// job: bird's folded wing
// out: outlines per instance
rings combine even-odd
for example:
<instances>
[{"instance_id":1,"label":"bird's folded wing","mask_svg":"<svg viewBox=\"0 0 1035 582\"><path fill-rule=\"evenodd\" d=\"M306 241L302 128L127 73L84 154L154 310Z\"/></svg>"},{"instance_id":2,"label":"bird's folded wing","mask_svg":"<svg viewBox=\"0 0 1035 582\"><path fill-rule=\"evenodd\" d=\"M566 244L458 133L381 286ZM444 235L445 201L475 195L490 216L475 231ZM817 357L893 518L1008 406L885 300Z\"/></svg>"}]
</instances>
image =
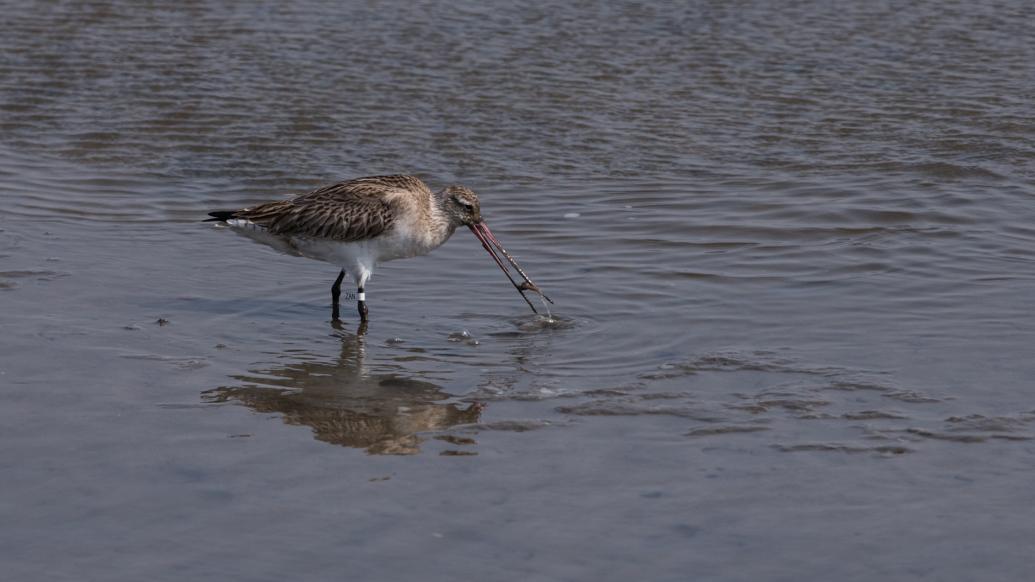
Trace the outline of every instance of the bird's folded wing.
<instances>
[{"instance_id":1,"label":"bird's folded wing","mask_svg":"<svg viewBox=\"0 0 1035 582\"><path fill-rule=\"evenodd\" d=\"M274 234L317 237L347 242L351 242L376 237L390 228L394 220L392 204L384 195L384 191L377 191L361 181L357 180L324 187L290 200L271 202L236 212L234 217L248 220L267 229Z\"/></svg>"}]
</instances>

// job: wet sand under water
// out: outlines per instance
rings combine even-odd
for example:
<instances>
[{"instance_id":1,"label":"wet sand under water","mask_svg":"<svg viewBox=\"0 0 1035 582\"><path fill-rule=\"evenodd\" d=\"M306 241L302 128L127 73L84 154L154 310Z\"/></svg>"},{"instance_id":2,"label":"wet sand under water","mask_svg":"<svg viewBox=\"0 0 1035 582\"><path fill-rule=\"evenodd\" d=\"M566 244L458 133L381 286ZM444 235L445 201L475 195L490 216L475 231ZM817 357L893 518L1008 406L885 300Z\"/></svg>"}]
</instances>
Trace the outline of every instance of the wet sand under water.
<instances>
[{"instance_id":1,"label":"wet sand under water","mask_svg":"<svg viewBox=\"0 0 1035 582\"><path fill-rule=\"evenodd\" d=\"M235 9L213 1L154 11L115 1L89 9L28 4L11 10L0 69L0 519L0 566L10 580L465 580L1024 580L1035 564L1035 403L1031 396L1035 318L1034 146L1029 78L1011 73L1024 62L1025 4L957 9L923 1L890 16L873 5L803 3L776 13L756 2L729 9L694 4L684 15L637 3L605 7L437 7L389 21L367 10L306 2ZM372 324L359 336L350 304L340 326L328 321L335 267L282 255L202 221L208 211L278 198L337 179L393 171L418 172L435 187L458 181L478 191L492 229L554 301L552 322L534 317L468 232L427 257L380 268L367 289ZM344 40L384 49L340 58Z\"/></svg>"}]
</instances>

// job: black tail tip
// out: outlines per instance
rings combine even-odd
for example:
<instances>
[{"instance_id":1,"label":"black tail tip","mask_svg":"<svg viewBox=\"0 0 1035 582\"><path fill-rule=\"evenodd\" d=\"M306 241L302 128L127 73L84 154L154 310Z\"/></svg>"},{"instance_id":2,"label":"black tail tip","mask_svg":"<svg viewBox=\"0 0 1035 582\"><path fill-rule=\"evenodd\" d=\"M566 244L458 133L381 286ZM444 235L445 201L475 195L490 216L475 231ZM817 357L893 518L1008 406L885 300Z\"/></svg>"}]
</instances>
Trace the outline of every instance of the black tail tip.
<instances>
[{"instance_id":1,"label":"black tail tip","mask_svg":"<svg viewBox=\"0 0 1035 582\"><path fill-rule=\"evenodd\" d=\"M234 218L235 211L216 211L208 213L211 218L205 220L205 222L218 221L225 222L230 219Z\"/></svg>"}]
</instances>

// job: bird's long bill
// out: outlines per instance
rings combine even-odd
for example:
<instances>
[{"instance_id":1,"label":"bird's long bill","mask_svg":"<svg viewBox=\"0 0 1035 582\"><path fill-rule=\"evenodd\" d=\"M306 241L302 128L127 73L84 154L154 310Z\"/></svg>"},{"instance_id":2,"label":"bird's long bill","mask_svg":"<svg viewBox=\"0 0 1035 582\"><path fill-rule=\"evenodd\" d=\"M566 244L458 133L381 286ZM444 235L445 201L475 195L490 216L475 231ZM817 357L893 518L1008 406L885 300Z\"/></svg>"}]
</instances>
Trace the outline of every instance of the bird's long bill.
<instances>
[{"instance_id":1,"label":"bird's long bill","mask_svg":"<svg viewBox=\"0 0 1035 582\"><path fill-rule=\"evenodd\" d=\"M533 312L538 313L534 305L530 302L523 292L529 291L539 294L547 301L554 303L529 278L524 271L491 232L484 221L468 226L481 243L483 247L493 258L499 267L529 305ZM514 268L522 279L521 283L517 282L505 263L500 258L501 253L509 264Z\"/></svg>"}]
</instances>

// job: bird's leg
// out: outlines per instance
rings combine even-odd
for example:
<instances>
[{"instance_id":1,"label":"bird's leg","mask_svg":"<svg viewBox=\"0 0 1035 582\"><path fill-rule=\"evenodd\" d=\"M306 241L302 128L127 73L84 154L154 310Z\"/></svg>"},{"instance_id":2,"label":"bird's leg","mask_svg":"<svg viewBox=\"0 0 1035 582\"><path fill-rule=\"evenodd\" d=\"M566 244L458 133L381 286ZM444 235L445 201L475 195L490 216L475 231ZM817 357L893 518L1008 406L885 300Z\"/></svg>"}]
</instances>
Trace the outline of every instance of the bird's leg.
<instances>
[{"instance_id":1,"label":"bird's leg","mask_svg":"<svg viewBox=\"0 0 1035 582\"><path fill-rule=\"evenodd\" d=\"M360 268L357 282L357 297L358 309L361 320L361 324L365 324L368 320L368 309L365 300L365 285L371 274L369 268Z\"/></svg>"},{"instance_id":2,"label":"bird's leg","mask_svg":"<svg viewBox=\"0 0 1035 582\"><path fill-rule=\"evenodd\" d=\"M360 313L361 322L367 322L368 318L368 309L366 305L365 298L365 294L364 287L360 286L357 291L358 307L359 315Z\"/></svg>"},{"instance_id":3,"label":"bird's leg","mask_svg":"<svg viewBox=\"0 0 1035 582\"><path fill-rule=\"evenodd\" d=\"M331 290L332 294L332 320L336 321L339 320L339 302L341 290L341 284L345 275L345 270L342 269L334 283Z\"/></svg>"}]
</instances>

